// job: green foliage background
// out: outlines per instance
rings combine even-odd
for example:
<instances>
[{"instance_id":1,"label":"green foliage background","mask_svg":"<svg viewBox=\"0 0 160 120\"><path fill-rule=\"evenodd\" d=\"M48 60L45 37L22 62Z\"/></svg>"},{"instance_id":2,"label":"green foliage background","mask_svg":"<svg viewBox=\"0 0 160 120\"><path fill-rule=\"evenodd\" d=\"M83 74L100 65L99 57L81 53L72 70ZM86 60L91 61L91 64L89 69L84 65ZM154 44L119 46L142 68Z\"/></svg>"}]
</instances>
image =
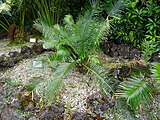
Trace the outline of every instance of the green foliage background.
<instances>
[{"instance_id":1,"label":"green foliage background","mask_svg":"<svg viewBox=\"0 0 160 120\"><path fill-rule=\"evenodd\" d=\"M113 26L108 39L118 43L128 43L140 48L141 48L141 43L145 40L150 41L154 41L159 42L160 40L160 27L159 29L160 23L160 2L158 2L158 0L137 0L135 1L127 2L128 6L122 13L122 15L120 19L114 18L110 21L113 25Z\"/></svg>"}]
</instances>

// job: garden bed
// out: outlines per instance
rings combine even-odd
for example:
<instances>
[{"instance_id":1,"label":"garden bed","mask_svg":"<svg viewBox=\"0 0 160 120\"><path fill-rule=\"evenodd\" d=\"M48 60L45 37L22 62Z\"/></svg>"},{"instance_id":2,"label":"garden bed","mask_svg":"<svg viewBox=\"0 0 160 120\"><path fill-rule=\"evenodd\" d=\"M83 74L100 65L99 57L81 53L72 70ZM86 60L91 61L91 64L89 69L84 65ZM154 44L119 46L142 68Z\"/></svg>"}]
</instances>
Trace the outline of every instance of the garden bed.
<instances>
[{"instance_id":1,"label":"garden bed","mask_svg":"<svg viewBox=\"0 0 160 120\"><path fill-rule=\"evenodd\" d=\"M51 78L52 74L52 70L49 67L46 62L43 62L43 67L38 69L33 67L33 61L37 60L44 61L52 52L47 51L41 54L27 59L23 59L17 63L12 67L0 72L0 92L1 96L0 101L1 109L0 107L1 119L4 120L35 120L46 119L48 120L53 119L58 120L62 119L69 120L71 119L76 120L98 120L107 119L111 120L114 118L120 118L119 112L113 111L116 105L114 98L108 94L109 96L103 95L95 81L92 81L90 77L77 72L76 68L65 78L63 87L60 90L59 94L57 95L57 99L55 103L48 106L47 107L41 96L37 95L36 92L29 92L27 86L30 81L38 80L39 81L44 81ZM111 76L116 79L120 79L123 77L127 77L131 75L130 71L134 67L139 67L139 69L146 69L146 64L140 61L140 55L138 51L134 54L139 57L133 57L133 59L125 59L124 56L126 57L126 53L120 49L121 54L114 56L107 56L114 53L112 52L118 52L117 47L113 48L111 47L112 51L106 55L102 53L102 57L103 61L106 65L110 71ZM8 47L7 44L8 44L7 40L3 40L5 42L1 41L2 46L1 49L2 50L0 54L7 54L12 51L20 51L22 46L16 46ZM154 103L154 108L158 107L159 103L159 99L157 98ZM147 115L137 115L137 118L148 119ZM130 48L130 46L121 44L123 45L118 48L126 47ZM155 114L160 114L155 109ZM123 117L125 119L125 113Z\"/></svg>"}]
</instances>

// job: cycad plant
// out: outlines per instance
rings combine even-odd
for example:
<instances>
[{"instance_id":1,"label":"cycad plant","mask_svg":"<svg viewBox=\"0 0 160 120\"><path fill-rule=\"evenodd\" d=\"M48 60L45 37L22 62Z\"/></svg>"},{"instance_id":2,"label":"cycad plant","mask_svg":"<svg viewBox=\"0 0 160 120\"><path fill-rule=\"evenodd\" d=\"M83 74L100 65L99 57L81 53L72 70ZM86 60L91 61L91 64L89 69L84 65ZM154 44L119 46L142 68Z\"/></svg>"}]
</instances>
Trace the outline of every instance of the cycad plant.
<instances>
[{"instance_id":1,"label":"cycad plant","mask_svg":"<svg viewBox=\"0 0 160 120\"><path fill-rule=\"evenodd\" d=\"M98 3L94 3L92 7L85 12L85 14L80 16L76 22L73 19L71 15L66 15L64 19L64 26L61 26L57 24L52 28L46 29L41 29L41 28L41 25L36 23L36 25L40 31L40 28L42 31L45 37L48 41L44 43L44 47L47 48L54 48L56 49L56 53L52 55L51 59L52 59L51 63L55 71L53 73L53 78L49 83L47 89L47 97L50 103L52 101L57 90L61 85L63 83L63 79L72 68L73 70L73 66L78 66L78 68L80 68L83 73L87 70L89 70L95 73L98 77L99 80L101 80L106 81L106 79L104 80L104 78L100 76L99 77L97 72L97 75L95 70L91 70L91 64L95 63L96 64L97 63L92 61L99 61L96 57L96 52L98 52L99 45L104 35L107 31L105 24L105 20L100 22L95 18L95 14L97 13Z\"/></svg>"},{"instance_id":2,"label":"cycad plant","mask_svg":"<svg viewBox=\"0 0 160 120\"><path fill-rule=\"evenodd\" d=\"M92 8L91 10L87 10L84 15L81 15L76 22L73 19L71 15L66 15L64 19L64 26L61 26L57 24L52 28L51 29L47 29L44 31L44 35L46 39L50 39L49 40L48 42L45 42L44 47L47 48L51 48L49 47L56 48L57 52L56 56L57 55L63 53L65 55L69 53L70 53L70 60L68 61L76 61L81 64L89 62L91 56L95 54L103 37L103 36L107 30L105 24L105 22L99 22L95 20L93 16L95 15L97 6L96 5L98 4L95 4Z\"/></svg>"}]
</instances>

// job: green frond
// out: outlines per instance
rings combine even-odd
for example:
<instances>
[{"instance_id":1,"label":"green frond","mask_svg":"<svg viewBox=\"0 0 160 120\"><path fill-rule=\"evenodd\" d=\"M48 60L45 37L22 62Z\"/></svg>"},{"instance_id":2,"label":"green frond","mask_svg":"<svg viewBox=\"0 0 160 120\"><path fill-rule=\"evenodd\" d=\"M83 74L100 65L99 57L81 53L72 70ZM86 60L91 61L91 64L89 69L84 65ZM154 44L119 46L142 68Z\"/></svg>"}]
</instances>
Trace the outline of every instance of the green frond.
<instances>
[{"instance_id":1,"label":"green frond","mask_svg":"<svg viewBox=\"0 0 160 120\"><path fill-rule=\"evenodd\" d=\"M33 27L37 30L42 33L44 32L42 22L41 24L40 20L36 19L38 20L34 21L34 23Z\"/></svg>"},{"instance_id":2,"label":"green frond","mask_svg":"<svg viewBox=\"0 0 160 120\"><path fill-rule=\"evenodd\" d=\"M93 80L97 83L98 83L98 84L102 91L106 94L110 93L114 93L114 91L109 83L110 81L109 77L108 79L108 74L107 70L103 67L98 65L91 65L90 67L86 66L85 66L88 70L90 75L91 75Z\"/></svg>"},{"instance_id":3,"label":"green frond","mask_svg":"<svg viewBox=\"0 0 160 120\"><path fill-rule=\"evenodd\" d=\"M154 63L154 69L151 70L156 81L155 86L157 86L157 87L160 91L160 63Z\"/></svg>"},{"instance_id":4,"label":"green frond","mask_svg":"<svg viewBox=\"0 0 160 120\"><path fill-rule=\"evenodd\" d=\"M152 70L152 74L153 73L155 78L160 81L160 63L154 63L154 69Z\"/></svg>"},{"instance_id":5,"label":"green frond","mask_svg":"<svg viewBox=\"0 0 160 120\"><path fill-rule=\"evenodd\" d=\"M39 77L35 77L31 78L25 86L26 86L26 90L32 92L30 91L34 91L38 85L39 84L43 82L45 80L43 78Z\"/></svg>"},{"instance_id":6,"label":"green frond","mask_svg":"<svg viewBox=\"0 0 160 120\"><path fill-rule=\"evenodd\" d=\"M127 101L128 105L129 105L134 109L136 109L138 106L139 105L149 104L152 99L154 95L154 88L152 84L148 82L148 80L141 75L140 78L133 77L128 80L130 81L127 81L121 84L120 87L121 88L120 92L117 93L117 96L120 98L125 98Z\"/></svg>"},{"instance_id":7,"label":"green frond","mask_svg":"<svg viewBox=\"0 0 160 120\"><path fill-rule=\"evenodd\" d=\"M143 57L146 62L150 59L150 55L155 52L157 51L157 44L153 41L149 41L145 40L143 41L141 47L142 45L142 51Z\"/></svg>"},{"instance_id":8,"label":"green frond","mask_svg":"<svg viewBox=\"0 0 160 120\"><path fill-rule=\"evenodd\" d=\"M105 11L106 11L108 15L106 19L106 27L109 29L112 27L110 23L109 17L113 17L117 19L117 17L118 19L121 14L123 10L126 5L126 0L105 0L104 5L103 4Z\"/></svg>"},{"instance_id":9,"label":"green frond","mask_svg":"<svg viewBox=\"0 0 160 120\"><path fill-rule=\"evenodd\" d=\"M48 103L52 103L55 99L55 96L59 90L59 89L63 83L63 80L64 78L73 67L75 63L74 62L72 63L60 63L57 68L55 72L54 72L50 81L48 81L46 89L46 95Z\"/></svg>"},{"instance_id":10,"label":"green frond","mask_svg":"<svg viewBox=\"0 0 160 120\"><path fill-rule=\"evenodd\" d=\"M106 30L107 28L105 25L105 23L99 23L99 27L98 25L99 28L95 30L97 31L95 35L94 33L95 37L92 38L95 38L96 44L97 45L99 45L100 42L103 37L104 37L106 31L107 32L110 30Z\"/></svg>"},{"instance_id":11,"label":"green frond","mask_svg":"<svg viewBox=\"0 0 160 120\"><path fill-rule=\"evenodd\" d=\"M124 8L125 4L125 0L105 0L105 5L104 5L108 14L108 16L114 17L115 16L119 16Z\"/></svg>"},{"instance_id":12,"label":"green frond","mask_svg":"<svg viewBox=\"0 0 160 120\"><path fill-rule=\"evenodd\" d=\"M70 26L74 24L74 21L72 16L70 15L66 15L64 19L65 24L71 25Z\"/></svg>"}]
</instances>

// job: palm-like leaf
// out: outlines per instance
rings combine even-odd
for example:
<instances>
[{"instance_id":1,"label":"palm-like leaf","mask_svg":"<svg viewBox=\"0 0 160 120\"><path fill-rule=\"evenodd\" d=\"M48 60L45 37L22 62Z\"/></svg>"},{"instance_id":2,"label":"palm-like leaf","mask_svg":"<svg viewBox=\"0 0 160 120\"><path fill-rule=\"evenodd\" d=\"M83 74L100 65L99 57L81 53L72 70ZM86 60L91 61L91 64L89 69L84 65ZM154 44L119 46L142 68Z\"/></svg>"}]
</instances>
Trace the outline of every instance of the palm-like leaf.
<instances>
[{"instance_id":1,"label":"palm-like leaf","mask_svg":"<svg viewBox=\"0 0 160 120\"><path fill-rule=\"evenodd\" d=\"M125 0L105 0L104 2L104 6L103 4L104 8L105 12L106 11L108 15L106 19L106 25L108 29L109 29L111 25L110 24L109 17L116 17L116 18L120 16L122 11L126 5L125 2Z\"/></svg>"},{"instance_id":2,"label":"palm-like leaf","mask_svg":"<svg viewBox=\"0 0 160 120\"><path fill-rule=\"evenodd\" d=\"M53 103L56 97L57 92L58 94L59 89L63 84L63 80L64 78L67 74L73 67L75 63L73 62L71 63L59 63L59 64L56 69L51 76L50 79L42 82L37 85L34 90L35 90L38 95L43 96L46 100L48 104Z\"/></svg>"},{"instance_id":3,"label":"palm-like leaf","mask_svg":"<svg viewBox=\"0 0 160 120\"><path fill-rule=\"evenodd\" d=\"M74 62L72 63L62 63L58 66L56 70L53 74L53 76L51 80L51 81L48 82L48 85L46 95L48 99L47 99L49 103L53 102L53 101L55 97L55 93L56 95L63 82L64 77L66 76L69 71L73 68Z\"/></svg>"},{"instance_id":4,"label":"palm-like leaf","mask_svg":"<svg viewBox=\"0 0 160 120\"><path fill-rule=\"evenodd\" d=\"M160 79L160 63L154 63L154 69L152 71L156 79L157 78L159 81Z\"/></svg>"},{"instance_id":5,"label":"palm-like leaf","mask_svg":"<svg viewBox=\"0 0 160 120\"><path fill-rule=\"evenodd\" d=\"M157 82L155 82L157 87L160 89L160 63L154 63L154 69L152 69L152 72L154 77L156 81Z\"/></svg>"},{"instance_id":6,"label":"palm-like leaf","mask_svg":"<svg viewBox=\"0 0 160 120\"><path fill-rule=\"evenodd\" d=\"M111 16L119 16L121 14L122 10L123 9L124 9L125 4L124 0L119 0L114 4L116 5L110 6L110 10L108 11L108 15Z\"/></svg>"},{"instance_id":7,"label":"palm-like leaf","mask_svg":"<svg viewBox=\"0 0 160 120\"><path fill-rule=\"evenodd\" d=\"M113 91L111 84L110 86L111 79L107 76L110 74L106 71L108 70L103 67L104 66L95 65L97 64L93 65L90 65L90 67L86 66L85 67L89 70L89 74L91 75L93 80L97 83L98 83L98 84L103 92L106 94L110 93L114 93L114 89Z\"/></svg>"},{"instance_id":8,"label":"palm-like leaf","mask_svg":"<svg viewBox=\"0 0 160 120\"><path fill-rule=\"evenodd\" d=\"M133 77L128 80L130 81L127 81L121 84L120 87L121 89L119 93L117 93L117 94L119 98L123 98L127 99L127 103L134 109L135 109L139 106L137 105L142 105L146 103L149 104L150 100L153 98L154 94L154 89L153 85L148 82L149 81L145 79L147 78L143 78L145 77L141 75L141 78L139 78Z\"/></svg>"}]
</instances>

